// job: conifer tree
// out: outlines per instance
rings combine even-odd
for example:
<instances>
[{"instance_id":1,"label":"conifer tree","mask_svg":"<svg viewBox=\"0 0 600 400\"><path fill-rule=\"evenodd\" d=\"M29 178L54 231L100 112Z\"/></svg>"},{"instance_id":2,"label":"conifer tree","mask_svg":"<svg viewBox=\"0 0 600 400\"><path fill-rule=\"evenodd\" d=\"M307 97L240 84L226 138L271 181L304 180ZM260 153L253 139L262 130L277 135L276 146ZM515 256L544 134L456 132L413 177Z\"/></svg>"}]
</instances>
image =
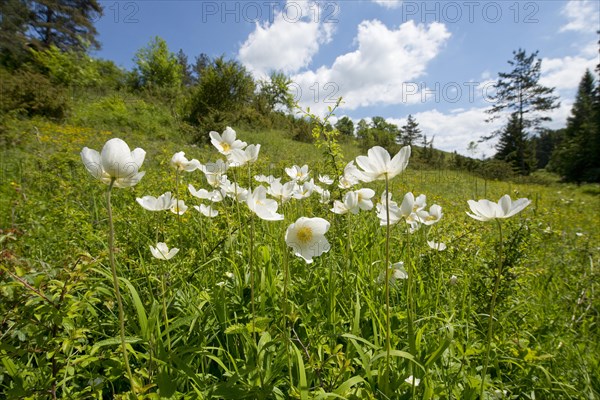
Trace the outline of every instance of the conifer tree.
<instances>
[{"instance_id":1,"label":"conifer tree","mask_svg":"<svg viewBox=\"0 0 600 400\"><path fill-rule=\"evenodd\" d=\"M599 179L598 164L599 152L598 143L598 137L597 110L595 98L596 85L592 73L587 69L578 87L577 96L567 121L564 138L560 145L553 154L551 167L569 181L579 182L586 181L595 181Z\"/></svg>"},{"instance_id":2,"label":"conifer tree","mask_svg":"<svg viewBox=\"0 0 600 400\"><path fill-rule=\"evenodd\" d=\"M422 137L421 131L416 120L413 116L409 114L405 125L401 127L401 133L399 136L399 140L404 146L409 145L417 143Z\"/></svg>"},{"instance_id":3,"label":"conifer tree","mask_svg":"<svg viewBox=\"0 0 600 400\"><path fill-rule=\"evenodd\" d=\"M510 161L518 172L527 174L532 170L528 159L531 149L527 149L531 144L527 139L542 123L551 119L546 114L559 106L558 97L553 95L554 89L543 86L539 84L541 72L541 59L537 58L537 51L529 55L523 50L513 51L514 59L507 62L514 68L510 73L499 73L499 77L495 84L496 94L493 99L496 103L486 112L492 115L488 120L489 121L504 117L508 111L510 115L508 123L503 130L494 132L491 136L483 137L482 140L488 140L498 135L502 136L507 135L498 145L499 153L496 158L507 160L501 157L511 155ZM506 150L513 145L518 146L510 151Z\"/></svg>"},{"instance_id":4,"label":"conifer tree","mask_svg":"<svg viewBox=\"0 0 600 400\"><path fill-rule=\"evenodd\" d=\"M27 24L32 44L39 49L47 49L53 45L62 50L78 50L85 51L88 47L99 48L99 43L96 39L97 32L93 24L94 20L102 14L102 9L97 0L31 0L27 2L29 9Z\"/></svg>"},{"instance_id":5,"label":"conifer tree","mask_svg":"<svg viewBox=\"0 0 600 400\"><path fill-rule=\"evenodd\" d=\"M518 173L525 175L529 174L535 167L534 153L532 148L532 144L527 138L521 127L518 113L512 113L507 125L502 132L498 143L496 146L497 152L494 157L499 160L502 160L512 165L513 170Z\"/></svg>"}]
</instances>

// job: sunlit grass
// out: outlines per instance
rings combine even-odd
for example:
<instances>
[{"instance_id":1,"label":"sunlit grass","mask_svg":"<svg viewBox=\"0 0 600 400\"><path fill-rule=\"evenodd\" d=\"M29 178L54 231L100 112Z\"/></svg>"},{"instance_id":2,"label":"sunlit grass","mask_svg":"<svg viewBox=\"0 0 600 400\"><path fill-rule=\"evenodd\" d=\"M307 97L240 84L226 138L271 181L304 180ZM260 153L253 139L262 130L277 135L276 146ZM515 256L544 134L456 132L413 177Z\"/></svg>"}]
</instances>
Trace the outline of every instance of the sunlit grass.
<instances>
[{"instance_id":1,"label":"sunlit grass","mask_svg":"<svg viewBox=\"0 0 600 400\"><path fill-rule=\"evenodd\" d=\"M179 174L180 197L190 206L178 226L176 214L166 211L159 215L145 210L134 200L145 195L157 196L175 189L171 157L180 150L204 163L221 157L212 146L195 147L135 130L111 133L146 151L145 176L134 188L120 190L113 200L116 266L121 283L131 367L142 394L181 398L341 398L478 398L488 324L487 315L497 267L497 227L468 218L467 200L527 197L533 202L526 210L503 223L503 274L497 295L496 316L485 393L526 398L592 398L599 396L600 357L597 290L600 229L598 186L546 185L489 181L456 171L408 169L389 182L395 200L409 191L426 194L428 204L441 204L444 215L439 223L411 234L409 246L403 224L390 227L390 262L412 263L414 274L414 350L409 345L406 280L390 286L391 372L384 386L379 378L386 359L386 289L376 279L384 269L386 235L373 211L350 215L335 215L313 195L309 199L289 201L278 209L285 221L256 221L250 231L250 212L244 203L238 209L231 199L214 204L220 215L208 219L190 207L200 202L184 189L189 185L209 188L201 172ZM82 146L100 148L110 136L106 130L31 120L10 127L23 134L19 147L3 149L0 205L2 345L0 349L1 397L70 398L109 398L130 390L120 351L118 308L114 300L106 239L108 224L103 187L86 173L78 156ZM237 133L244 142L262 144L259 160L252 168L252 174L285 176L284 167L307 163L316 179L322 156L311 145L295 142L277 132L241 132ZM309 264L294 255L282 240L287 226L302 216L323 217L332 224L326 236L332 248ZM181 246L181 252L164 264L153 258L148 247L160 242ZM247 168L236 169L236 180L247 187ZM447 250L434 252L425 241L445 242ZM381 182L362 186L374 188L378 200L384 188ZM406 380L411 374L421 382L413 388ZM348 162L360 152L344 152ZM247 266L252 256L254 277Z\"/></svg>"}]
</instances>

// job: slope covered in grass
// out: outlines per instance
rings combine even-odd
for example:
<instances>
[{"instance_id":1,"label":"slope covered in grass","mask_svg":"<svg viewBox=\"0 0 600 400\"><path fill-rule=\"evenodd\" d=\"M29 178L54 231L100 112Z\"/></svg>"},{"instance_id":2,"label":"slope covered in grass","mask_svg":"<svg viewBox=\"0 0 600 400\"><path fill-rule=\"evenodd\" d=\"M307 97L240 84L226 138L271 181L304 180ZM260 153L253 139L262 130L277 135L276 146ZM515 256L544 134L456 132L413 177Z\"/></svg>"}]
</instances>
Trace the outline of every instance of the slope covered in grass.
<instances>
[{"instance_id":1,"label":"slope covered in grass","mask_svg":"<svg viewBox=\"0 0 600 400\"><path fill-rule=\"evenodd\" d=\"M151 398L348 398L477 398L480 390L489 305L500 251L497 224L476 221L467 216L469 198L497 200L504 194L533 201L522 213L502 222L504 271L499 289L490 363L485 386L486 398L594 398L599 395L600 355L597 290L600 230L599 187L488 181L460 171L425 169L410 161L407 170L390 182L393 199L400 202L405 193L426 194L428 206L439 203L444 214L440 222L410 234L403 222L391 228L390 260L412 270L413 297L409 297L406 280L396 280L391 287L391 368L387 370L385 292L380 275L384 269L386 234L374 210L337 216L316 196L279 205L284 221L264 221L252 215L245 203L228 198L214 206L220 215L208 219L191 207L202 203L188 192L187 185L210 188L202 172L182 173L178 183L169 159L180 150L204 163L223 158L208 142L192 146L167 107L136 98L113 97L82 100L62 124L40 119L10 121L6 128L12 144L2 147L0 308L1 312L0 393L7 398L101 398L124 397L131 389L124 370L118 339L118 318L108 265L106 187L87 173L78 154L84 146L99 150L110 137L122 137L130 146L146 149L145 176L134 188L115 189L112 200L115 216L117 266L125 305L126 333L137 394ZM289 132L237 129L239 139L262 145L258 162L251 169L231 169L227 176L244 187L259 185L249 175L271 174L287 182L283 167L308 163L312 176L331 172L322 153L311 144L293 141ZM288 226L302 216L320 216L332 224L326 236L332 248L309 265L293 254L283 239ZM171 191L191 206L180 218L168 211L153 213L140 208L135 198ZM148 247L162 241L181 250L170 262L153 258ZM361 152L352 143L342 146L347 162ZM374 204L380 201L382 182L358 185L375 189ZM437 252L428 247L427 240L446 243L448 249ZM332 201L346 191L332 187ZM412 375L421 381L413 388L406 380Z\"/></svg>"}]
</instances>

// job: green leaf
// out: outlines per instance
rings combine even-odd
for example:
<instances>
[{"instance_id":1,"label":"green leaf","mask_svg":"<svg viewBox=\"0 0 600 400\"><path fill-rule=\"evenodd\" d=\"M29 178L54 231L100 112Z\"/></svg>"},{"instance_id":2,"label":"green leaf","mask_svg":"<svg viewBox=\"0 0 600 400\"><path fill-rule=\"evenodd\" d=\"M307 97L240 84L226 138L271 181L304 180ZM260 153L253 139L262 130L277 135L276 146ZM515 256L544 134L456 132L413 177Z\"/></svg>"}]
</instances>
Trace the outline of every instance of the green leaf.
<instances>
[{"instance_id":1,"label":"green leaf","mask_svg":"<svg viewBox=\"0 0 600 400\"><path fill-rule=\"evenodd\" d=\"M171 397L176 392L177 386L175 381L175 377L170 375L168 369L164 367L157 376L156 381L159 389L160 397L167 398Z\"/></svg>"},{"instance_id":2,"label":"green leaf","mask_svg":"<svg viewBox=\"0 0 600 400\"><path fill-rule=\"evenodd\" d=\"M115 337L117 338L111 338L100 341L96 343L95 343L90 352L90 355L94 355L100 348L105 346L120 345L121 341L120 337ZM142 339L137 337L125 337L125 342L129 344L132 344L137 343L142 341Z\"/></svg>"},{"instance_id":3,"label":"green leaf","mask_svg":"<svg viewBox=\"0 0 600 400\"><path fill-rule=\"evenodd\" d=\"M360 376L355 376L350 378L340 385L334 392L335 393L340 395L344 395L355 385L359 383L365 382L365 380Z\"/></svg>"},{"instance_id":4,"label":"green leaf","mask_svg":"<svg viewBox=\"0 0 600 400\"><path fill-rule=\"evenodd\" d=\"M303 360L302 355L299 349L294 345L293 347L296 354L298 371L300 396L301 400L308 400L309 398L308 385L306 375L305 366Z\"/></svg>"},{"instance_id":5,"label":"green leaf","mask_svg":"<svg viewBox=\"0 0 600 400\"><path fill-rule=\"evenodd\" d=\"M135 308L138 316L138 321L141 335L145 340L149 340L149 335L147 315L146 314L145 309L138 294L136 290L133 286L128 280L124 278L119 278L124 282L128 288L130 292L133 302Z\"/></svg>"},{"instance_id":6,"label":"green leaf","mask_svg":"<svg viewBox=\"0 0 600 400\"><path fill-rule=\"evenodd\" d=\"M15 364L9 357L6 356L2 358L2 363L7 371L7 372L12 378L16 377L18 373L17 367Z\"/></svg>"}]
</instances>

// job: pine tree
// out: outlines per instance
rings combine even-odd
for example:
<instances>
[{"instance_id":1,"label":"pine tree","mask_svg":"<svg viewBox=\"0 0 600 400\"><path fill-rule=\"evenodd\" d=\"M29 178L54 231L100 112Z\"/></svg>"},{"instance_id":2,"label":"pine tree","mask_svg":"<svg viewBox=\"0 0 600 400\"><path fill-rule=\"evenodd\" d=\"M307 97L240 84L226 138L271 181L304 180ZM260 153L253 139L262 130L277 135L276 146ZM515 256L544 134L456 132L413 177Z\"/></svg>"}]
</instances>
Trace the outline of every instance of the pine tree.
<instances>
[{"instance_id":1,"label":"pine tree","mask_svg":"<svg viewBox=\"0 0 600 400\"><path fill-rule=\"evenodd\" d=\"M185 87L189 87L196 83L192 73L191 67L188 61L188 57L181 48L176 55L177 61L180 66L182 74L182 83Z\"/></svg>"},{"instance_id":2,"label":"pine tree","mask_svg":"<svg viewBox=\"0 0 600 400\"><path fill-rule=\"evenodd\" d=\"M593 74L587 69L579 85L577 95L570 115L567 120L567 126L565 130L565 136L559 148L553 153L552 168L563 176L566 180L578 182L587 181L593 181L598 179L598 134L597 113L595 105L595 84Z\"/></svg>"},{"instance_id":3,"label":"pine tree","mask_svg":"<svg viewBox=\"0 0 600 400\"><path fill-rule=\"evenodd\" d=\"M545 114L559 106L558 97L553 95L554 88L548 88L539 84L541 72L541 59L536 59L538 53L537 51L528 56L524 50L513 51L514 59L507 62L514 68L510 73L499 73L499 78L495 84L496 94L494 98L495 103L493 107L485 112L493 115L488 120L488 122L504 116L510 111L510 120L503 130L494 132L491 136L483 137L482 140L488 140L500 135L510 135L514 137L502 138L498 148L502 149L515 139L519 138L515 145L519 147L508 153L500 152L495 157L499 159L510 160L502 158L504 154L511 154L510 162L516 165L516 170L526 174L532 169L528 159L531 149L527 149L531 144L527 139L529 135L539 128L542 123L552 119Z\"/></svg>"},{"instance_id":4,"label":"pine tree","mask_svg":"<svg viewBox=\"0 0 600 400\"><path fill-rule=\"evenodd\" d=\"M413 116L409 114L405 125L401 127L401 133L399 136L399 140L404 146L413 144L417 142L422 138L421 130L419 129L418 124Z\"/></svg>"},{"instance_id":5,"label":"pine tree","mask_svg":"<svg viewBox=\"0 0 600 400\"><path fill-rule=\"evenodd\" d=\"M39 49L47 49L53 45L62 50L75 50L86 51L88 47L99 48L100 44L96 39L97 32L93 24L93 20L102 15L102 9L97 0L31 0L27 2L29 9L27 24L27 33L33 46Z\"/></svg>"},{"instance_id":6,"label":"pine tree","mask_svg":"<svg viewBox=\"0 0 600 400\"><path fill-rule=\"evenodd\" d=\"M3 0L3 4L0 8L0 64L15 67L22 62L21 60L27 55L25 50L27 41L26 33L27 29L26 23L29 11L26 3L21 0Z\"/></svg>"},{"instance_id":7,"label":"pine tree","mask_svg":"<svg viewBox=\"0 0 600 400\"><path fill-rule=\"evenodd\" d=\"M530 142L521 128L519 114L515 112L512 113L508 123L502 132L498 143L496 146L497 152L494 157L499 160L503 160L511 165L514 171L520 174L527 175L534 169L535 165L534 153Z\"/></svg>"}]
</instances>

